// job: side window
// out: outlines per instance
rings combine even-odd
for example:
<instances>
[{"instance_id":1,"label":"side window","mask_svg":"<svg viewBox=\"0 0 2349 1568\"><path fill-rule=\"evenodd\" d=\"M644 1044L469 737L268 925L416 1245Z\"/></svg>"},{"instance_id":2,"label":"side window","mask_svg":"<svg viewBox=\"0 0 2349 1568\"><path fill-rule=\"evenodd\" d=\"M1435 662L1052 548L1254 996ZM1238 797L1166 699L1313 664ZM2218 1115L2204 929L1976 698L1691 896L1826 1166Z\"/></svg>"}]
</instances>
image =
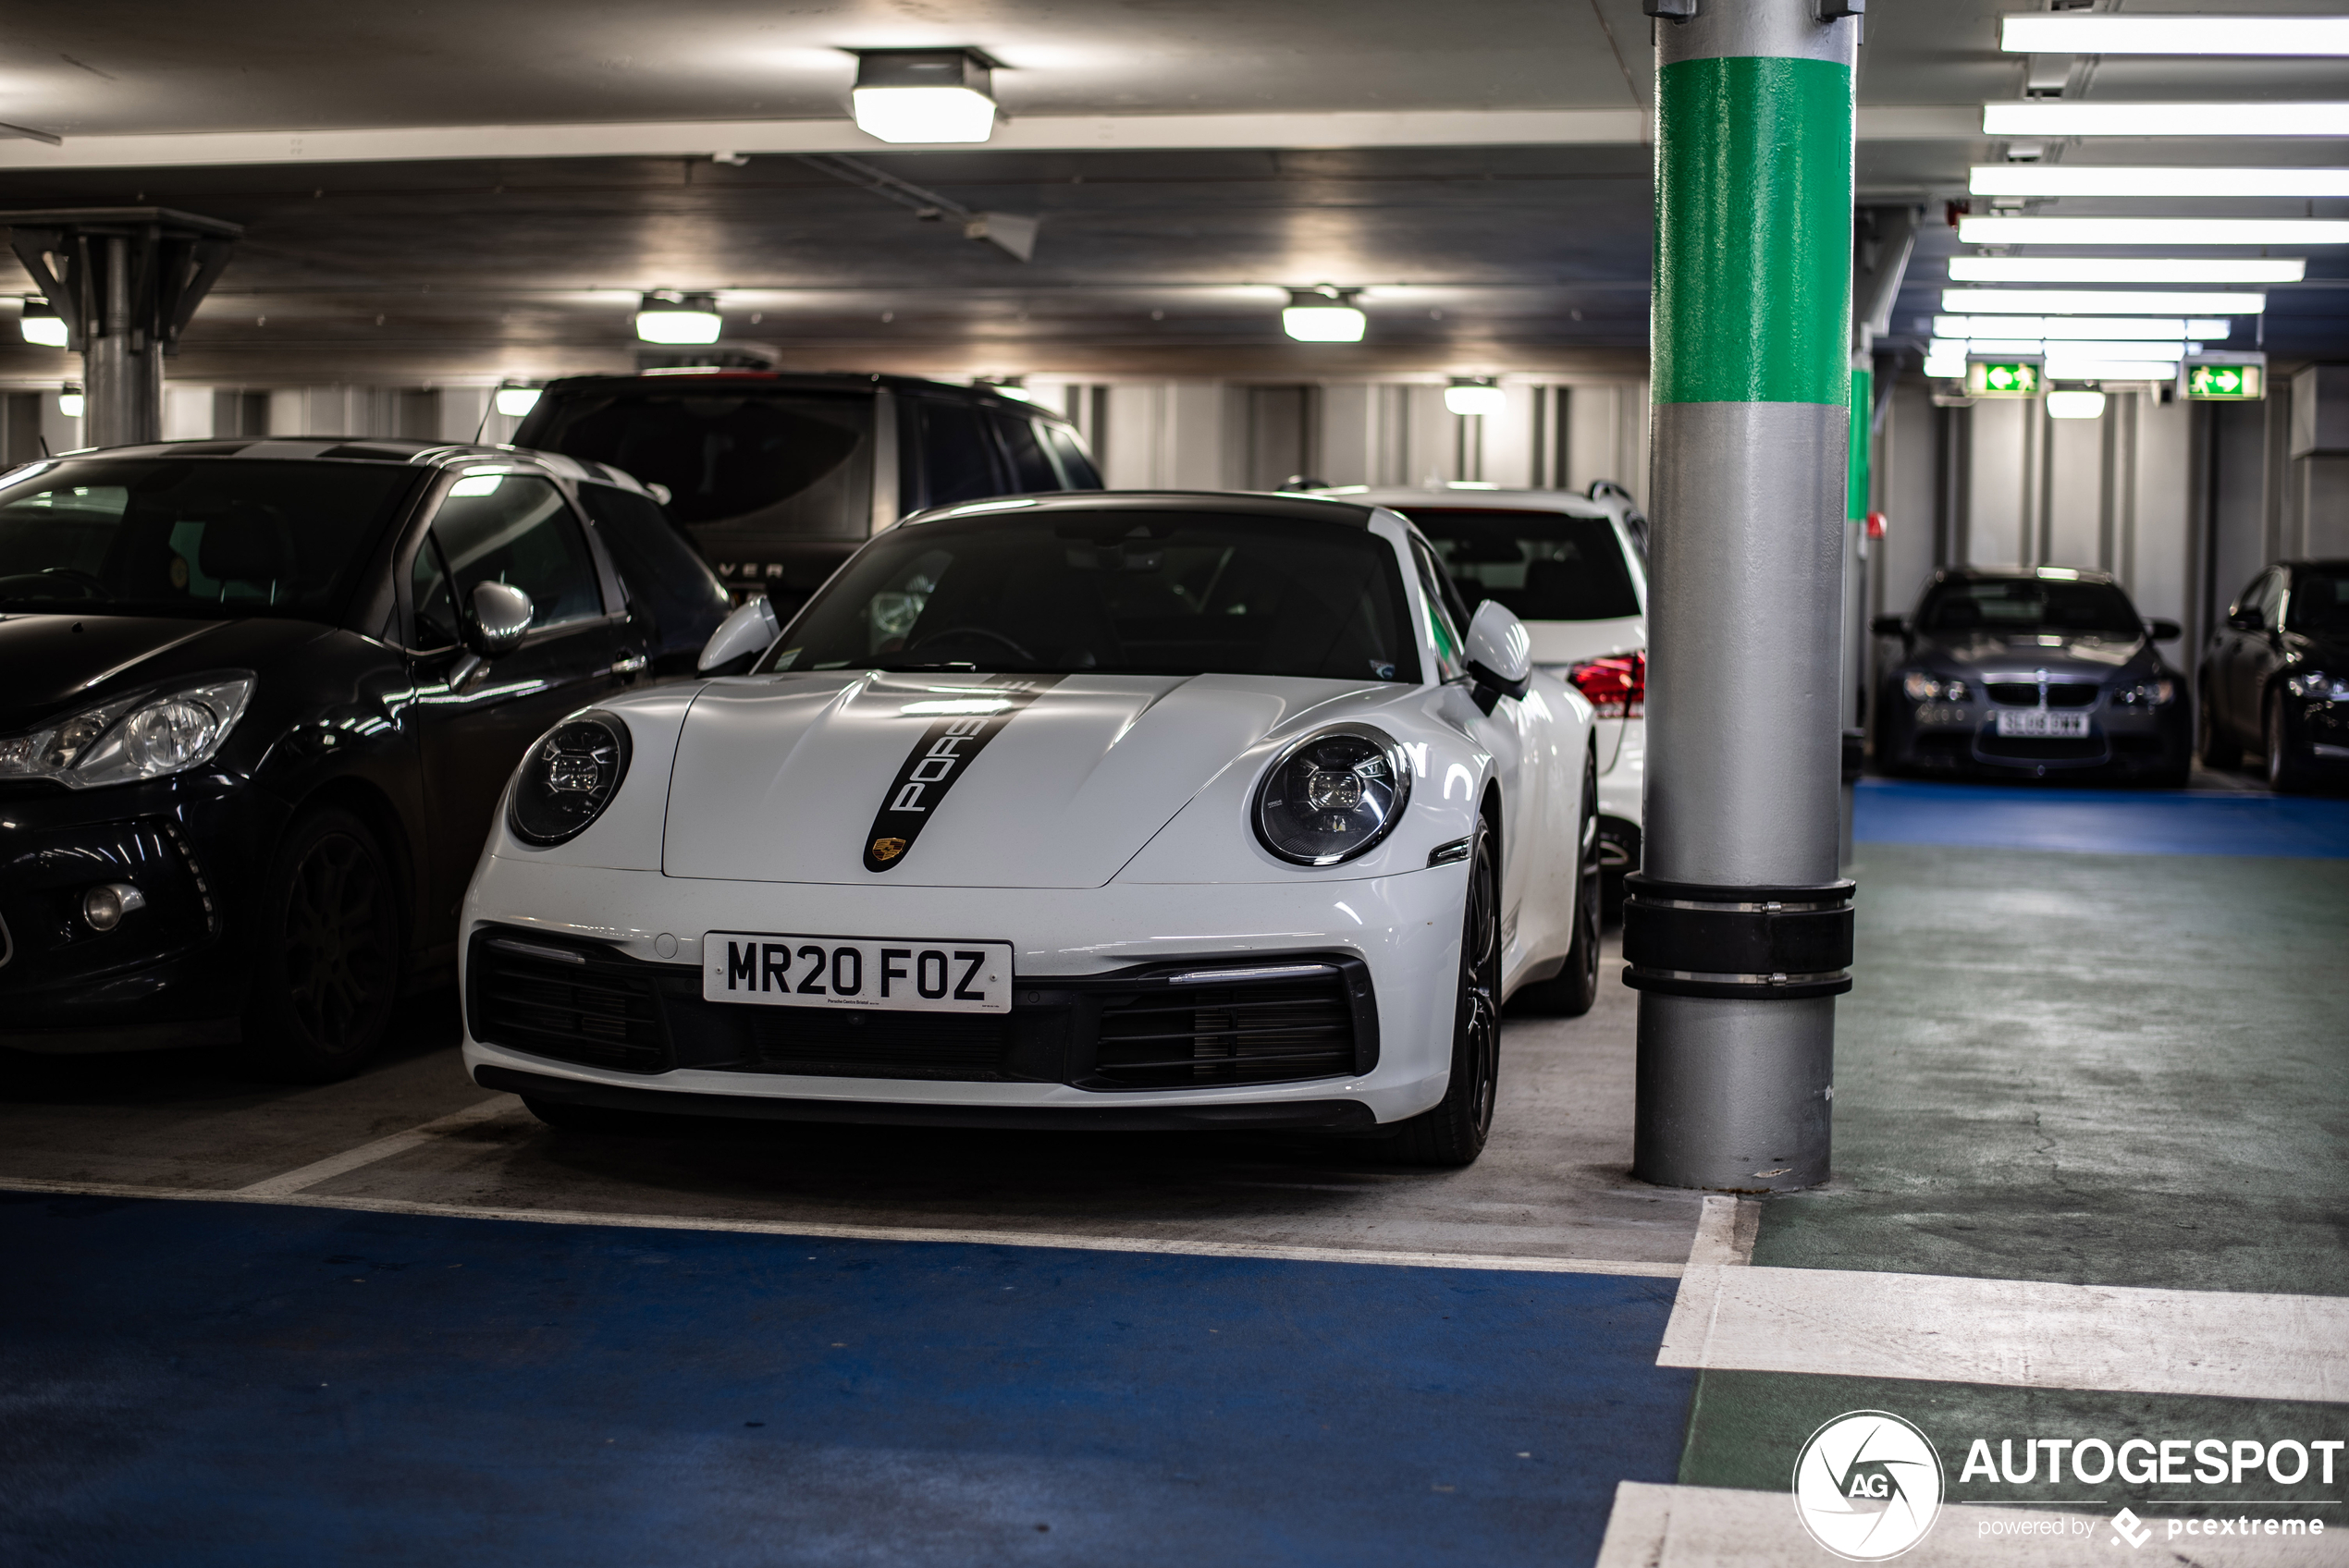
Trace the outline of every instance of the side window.
<instances>
[{"instance_id":1,"label":"side window","mask_svg":"<svg viewBox=\"0 0 2349 1568\"><path fill-rule=\"evenodd\" d=\"M554 484L541 477L511 475L469 475L458 481L431 524L455 603L463 604L476 583L495 580L522 589L533 600L533 630L600 617L605 611L594 567L580 525Z\"/></svg>"},{"instance_id":2,"label":"side window","mask_svg":"<svg viewBox=\"0 0 2349 1568\"><path fill-rule=\"evenodd\" d=\"M1018 493L1052 492L1062 488L1061 482L1038 439L1034 423L1021 416L998 413L991 417L1010 461L1014 490Z\"/></svg>"},{"instance_id":3,"label":"side window","mask_svg":"<svg viewBox=\"0 0 2349 1568\"><path fill-rule=\"evenodd\" d=\"M1466 619L1456 594L1439 564L1426 546L1414 540L1411 550L1428 608L1431 633L1437 651L1443 679L1449 680L1460 672L1464 641L1462 630Z\"/></svg>"},{"instance_id":4,"label":"side window","mask_svg":"<svg viewBox=\"0 0 2349 1568\"><path fill-rule=\"evenodd\" d=\"M457 619L448 573L439 551L429 532L419 545L411 571L412 602L415 626L414 642L417 648L427 649L449 646L458 643Z\"/></svg>"},{"instance_id":5,"label":"side window","mask_svg":"<svg viewBox=\"0 0 2349 1568\"><path fill-rule=\"evenodd\" d=\"M2257 594L2257 606L2264 630L2272 631L2280 629L2286 582L2285 574L2279 569L2270 568L2265 575Z\"/></svg>"},{"instance_id":6,"label":"side window","mask_svg":"<svg viewBox=\"0 0 2349 1568\"><path fill-rule=\"evenodd\" d=\"M578 496L628 583L633 606L659 617L699 609L723 615L727 601L723 586L690 544L648 497L612 486L591 483L579 486Z\"/></svg>"},{"instance_id":7,"label":"side window","mask_svg":"<svg viewBox=\"0 0 2349 1568\"><path fill-rule=\"evenodd\" d=\"M1039 428L1047 444L1059 461L1065 487L1071 489L1099 489L1104 487L1100 472L1073 433L1064 426L1049 423L1040 423Z\"/></svg>"},{"instance_id":8,"label":"side window","mask_svg":"<svg viewBox=\"0 0 2349 1568\"><path fill-rule=\"evenodd\" d=\"M997 476L990 438L982 424L979 410L966 405L925 399L920 403L920 447L924 488L923 506L935 507L1004 494L1002 482Z\"/></svg>"}]
</instances>

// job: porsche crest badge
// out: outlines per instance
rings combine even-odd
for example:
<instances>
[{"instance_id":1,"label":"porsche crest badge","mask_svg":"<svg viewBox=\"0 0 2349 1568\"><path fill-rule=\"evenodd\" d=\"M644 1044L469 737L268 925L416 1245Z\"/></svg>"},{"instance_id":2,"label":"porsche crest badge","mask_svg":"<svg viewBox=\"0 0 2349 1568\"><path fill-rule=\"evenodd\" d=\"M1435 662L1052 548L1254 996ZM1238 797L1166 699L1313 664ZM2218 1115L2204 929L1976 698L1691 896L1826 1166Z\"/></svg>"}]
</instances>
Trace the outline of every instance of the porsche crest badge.
<instances>
[{"instance_id":1,"label":"porsche crest badge","mask_svg":"<svg viewBox=\"0 0 2349 1568\"><path fill-rule=\"evenodd\" d=\"M874 859L882 862L891 862L904 852L908 846L908 840L902 838L880 838L875 839L871 846L871 853Z\"/></svg>"}]
</instances>

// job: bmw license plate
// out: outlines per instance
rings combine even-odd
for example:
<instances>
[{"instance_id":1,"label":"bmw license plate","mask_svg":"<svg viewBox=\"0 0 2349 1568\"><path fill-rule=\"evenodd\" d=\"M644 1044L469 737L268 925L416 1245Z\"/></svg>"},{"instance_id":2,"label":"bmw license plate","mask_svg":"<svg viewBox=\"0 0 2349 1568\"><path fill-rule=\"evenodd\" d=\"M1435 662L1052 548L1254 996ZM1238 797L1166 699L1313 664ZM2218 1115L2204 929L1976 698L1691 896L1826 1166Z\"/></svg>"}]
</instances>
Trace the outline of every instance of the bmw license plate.
<instances>
[{"instance_id":1,"label":"bmw license plate","mask_svg":"<svg viewBox=\"0 0 2349 1568\"><path fill-rule=\"evenodd\" d=\"M703 936L704 997L707 1000L774 1006L843 1007L902 1011L1000 1013L1010 1011L1014 950L1009 943L965 940L873 938L713 931Z\"/></svg>"},{"instance_id":2,"label":"bmw license plate","mask_svg":"<svg viewBox=\"0 0 2349 1568\"><path fill-rule=\"evenodd\" d=\"M2033 738L2086 738L2089 734L2089 716L2084 712L2058 712L2041 709L2000 710L1996 711L1996 732L2002 737Z\"/></svg>"}]
</instances>

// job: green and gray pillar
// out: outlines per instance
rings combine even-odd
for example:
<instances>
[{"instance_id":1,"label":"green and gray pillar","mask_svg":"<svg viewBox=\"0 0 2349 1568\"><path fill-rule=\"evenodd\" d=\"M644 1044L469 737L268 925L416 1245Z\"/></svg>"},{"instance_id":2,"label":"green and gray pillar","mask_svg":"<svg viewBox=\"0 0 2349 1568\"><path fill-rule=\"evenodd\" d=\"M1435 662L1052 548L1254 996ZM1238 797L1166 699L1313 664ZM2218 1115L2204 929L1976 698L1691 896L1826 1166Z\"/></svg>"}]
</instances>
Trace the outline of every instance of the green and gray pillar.
<instances>
[{"instance_id":1,"label":"green and gray pillar","mask_svg":"<svg viewBox=\"0 0 2349 1568\"><path fill-rule=\"evenodd\" d=\"M1626 978L1640 990L1634 1174L1654 1183L1719 1189L1796 1189L1828 1177L1835 995L1849 988L1849 885L1839 881L1839 673L1850 395L1854 92L1859 0L1648 0L1657 20L1656 240L1653 312L1654 466L1644 851L1625 918Z\"/></svg>"}]
</instances>

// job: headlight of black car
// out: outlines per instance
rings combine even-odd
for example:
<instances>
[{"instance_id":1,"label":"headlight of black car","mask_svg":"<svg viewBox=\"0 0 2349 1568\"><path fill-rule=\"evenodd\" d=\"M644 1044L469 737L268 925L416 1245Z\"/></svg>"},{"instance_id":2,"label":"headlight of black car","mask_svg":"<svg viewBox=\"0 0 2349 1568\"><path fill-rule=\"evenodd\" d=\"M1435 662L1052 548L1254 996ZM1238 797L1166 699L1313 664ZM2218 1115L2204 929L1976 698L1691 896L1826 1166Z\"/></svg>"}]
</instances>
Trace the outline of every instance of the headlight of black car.
<instances>
[{"instance_id":1,"label":"headlight of black car","mask_svg":"<svg viewBox=\"0 0 2349 1568\"><path fill-rule=\"evenodd\" d=\"M2287 688L2294 696L2335 702L2349 701L2349 677L2331 675L2320 670L2302 670L2292 675L2287 681Z\"/></svg>"},{"instance_id":2,"label":"headlight of black car","mask_svg":"<svg viewBox=\"0 0 2349 1568\"><path fill-rule=\"evenodd\" d=\"M1329 865L1350 860L1369 851L1390 831L1408 803L1410 781L1408 759L1394 739L1368 726L1347 725L1322 730L1289 746L1266 772L1257 792L1254 818L1258 838L1272 853L1295 864Z\"/></svg>"},{"instance_id":3,"label":"headlight of black car","mask_svg":"<svg viewBox=\"0 0 2349 1568\"><path fill-rule=\"evenodd\" d=\"M632 752L629 729L618 715L591 710L563 722L531 748L520 766L511 794L510 824L516 835L531 844L556 845L574 838L591 825L609 804L624 779Z\"/></svg>"},{"instance_id":4,"label":"headlight of black car","mask_svg":"<svg viewBox=\"0 0 2349 1568\"><path fill-rule=\"evenodd\" d=\"M195 767L214 757L245 711L255 683L251 672L219 672L190 683L118 699L72 714L41 729L0 741L0 778L43 778L76 790L161 778Z\"/></svg>"},{"instance_id":5,"label":"headlight of black car","mask_svg":"<svg viewBox=\"0 0 2349 1568\"><path fill-rule=\"evenodd\" d=\"M2167 705L2176 697L2176 682L2168 679L2158 679L2133 684L2115 692L2111 699L2114 705L2126 707Z\"/></svg>"}]
</instances>

